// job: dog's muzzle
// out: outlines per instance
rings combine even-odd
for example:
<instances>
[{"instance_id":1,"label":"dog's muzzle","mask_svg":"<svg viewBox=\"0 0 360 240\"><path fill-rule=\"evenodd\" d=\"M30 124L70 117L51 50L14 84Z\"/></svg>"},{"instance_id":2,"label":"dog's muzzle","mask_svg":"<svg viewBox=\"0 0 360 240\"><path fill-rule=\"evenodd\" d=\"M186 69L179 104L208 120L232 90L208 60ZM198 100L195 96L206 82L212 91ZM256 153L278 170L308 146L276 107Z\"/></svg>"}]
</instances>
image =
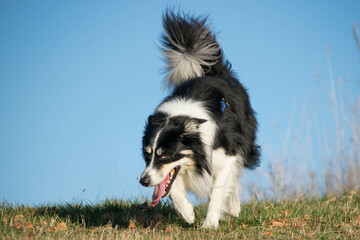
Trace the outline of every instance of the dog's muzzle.
<instances>
[{"instance_id":1,"label":"dog's muzzle","mask_svg":"<svg viewBox=\"0 0 360 240\"><path fill-rule=\"evenodd\" d=\"M150 177L147 175L143 175L145 176L142 176L139 182L141 182L139 183L145 187L148 187L150 184Z\"/></svg>"}]
</instances>

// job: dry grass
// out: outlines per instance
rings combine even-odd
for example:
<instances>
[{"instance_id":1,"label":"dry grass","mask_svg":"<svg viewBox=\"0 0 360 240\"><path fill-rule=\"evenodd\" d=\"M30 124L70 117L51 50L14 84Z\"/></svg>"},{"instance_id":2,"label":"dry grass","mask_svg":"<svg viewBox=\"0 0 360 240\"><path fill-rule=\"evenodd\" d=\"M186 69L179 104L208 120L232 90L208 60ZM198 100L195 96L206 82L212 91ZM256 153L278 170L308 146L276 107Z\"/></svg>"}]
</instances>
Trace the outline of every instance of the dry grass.
<instances>
[{"instance_id":1,"label":"dry grass","mask_svg":"<svg viewBox=\"0 0 360 240\"><path fill-rule=\"evenodd\" d=\"M260 193L263 198L293 199L301 193L309 197L326 196L333 196L360 189L360 96L359 92L360 86L359 77L351 79L348 74L344 72L344 76L334 77L333 69L329 47L325 43L325 50L327 62L327 74L315 74L315 78L321 86L319 90L308 91L308 99L301 99L301 103L296 103L286 126L273 123L279 145L273 148L273 142L263 146L263 155L268 161L267 169L257 170L256 175L257 182L270 184L261 186L250 184L245 190L253 193ZM358 29L356 22L353 33L360 53L360 45Z\"/></svg>"}]
</instances>

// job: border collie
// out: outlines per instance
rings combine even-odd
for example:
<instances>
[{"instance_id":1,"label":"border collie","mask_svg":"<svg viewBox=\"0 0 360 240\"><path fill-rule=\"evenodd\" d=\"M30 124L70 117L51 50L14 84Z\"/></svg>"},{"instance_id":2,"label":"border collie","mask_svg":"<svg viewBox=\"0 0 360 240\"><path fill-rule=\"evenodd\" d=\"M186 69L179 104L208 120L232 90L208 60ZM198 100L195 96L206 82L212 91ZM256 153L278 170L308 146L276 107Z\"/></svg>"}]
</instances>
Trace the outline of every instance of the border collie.
<instances>
[{"instance_id":1,"label":"border collie","mask_svg":"<svg viewBox=\"0 0 360 240\"><path fill-rule=\"evenodd\" d=\"M161 50L167 64L166 70L165 85L174 91L158 106L153 114L149 117L145 127L142 143L146 167L139 182L146 187L155 186L152 201L152 206L157 205L162 197L169 195L176 211L187 223L193 223L195 218L193 207L187 196L188 192L193 192L197 198L209 198L207 215L201 227L218 227L219 221L224 213L237 217L240 211L239 189L240 191L239 175L244 168L253 169L259 165L260 147L255 143L256 139L257 123L247 92L243 85L237 80L229 62L224 59L222 49L208 26L206 17L196 17L184 14L178 14L168 10L163 14L163 24L164 32L161 38L162 45Z\"/></svg>"}]
</instances>

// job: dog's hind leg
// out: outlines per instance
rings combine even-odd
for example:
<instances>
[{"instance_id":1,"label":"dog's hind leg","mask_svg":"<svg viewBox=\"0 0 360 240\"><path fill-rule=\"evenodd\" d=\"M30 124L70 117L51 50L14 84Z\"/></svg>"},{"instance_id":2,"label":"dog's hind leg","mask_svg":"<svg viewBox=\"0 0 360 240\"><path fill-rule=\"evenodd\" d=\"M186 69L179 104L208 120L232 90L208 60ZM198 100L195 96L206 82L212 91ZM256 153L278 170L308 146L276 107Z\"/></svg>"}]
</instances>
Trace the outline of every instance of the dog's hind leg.
<instances>
[{"instance_id":1,"label":"dog's hind leg","mask_svg":"<svg viewBox=\"0 0 360 240\"><path fill-rule=\"evenodd\" d=\"M174 207L176 211L186 222L190 223L190 224L194 222L195 218L194 210L193 209L193 205L189 200L187 196L187 191L186 191L184 183L181 177L182 176L178 176L176 180L173 184L169 195L170 198L173 203Z\"/></svg>"},{"instance_id":2,"label":"dog's hind leg","mask_svg":"<svg viewBox=\"0 0 360 240\"><path fill-rule=\"evenodd\" d=\"M229 203L225 200L228 196L229 191L228 187L233 179L232 174L236 165L237 157L235 156L230 156L226 155L224 149L218 149L213 151L212 157L213 169L213 185L210 196L210 201L208 207L207 215L202 225L203 228L212 227L217 228L219 224L219 220L222 213L222 209L224 209L224 205Z\"/></svg>"}]
</instances>

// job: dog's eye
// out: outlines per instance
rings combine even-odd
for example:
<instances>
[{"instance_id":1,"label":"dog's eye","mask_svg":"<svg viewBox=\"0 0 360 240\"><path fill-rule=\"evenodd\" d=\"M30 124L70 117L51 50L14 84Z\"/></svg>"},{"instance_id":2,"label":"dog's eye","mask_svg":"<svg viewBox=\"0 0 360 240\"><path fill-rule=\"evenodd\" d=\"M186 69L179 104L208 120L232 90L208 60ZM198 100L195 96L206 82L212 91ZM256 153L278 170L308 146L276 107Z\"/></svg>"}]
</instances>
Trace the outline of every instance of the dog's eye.
<instances>
[{"instance_id":1,"label":"dog's eye","mask_svg":"<svg viewBox=\"0 0 360 240\"><path fill-rule=\"evenodd\" d=\"M150 147L145 147L147 148L143 148L143 151L145 155L149 155L152 154L152 148Z\"/></svg>"},{"instance_id":2,"label":"dog's eye","mask_svg":"<svg viewBox=\"0 0 360 240\"><path fill-rule=\"evenodd\" d=\"M171 157L168 155L161 155L159 158L162 160L167 160Z\"/></svg>"}]
</instances>

